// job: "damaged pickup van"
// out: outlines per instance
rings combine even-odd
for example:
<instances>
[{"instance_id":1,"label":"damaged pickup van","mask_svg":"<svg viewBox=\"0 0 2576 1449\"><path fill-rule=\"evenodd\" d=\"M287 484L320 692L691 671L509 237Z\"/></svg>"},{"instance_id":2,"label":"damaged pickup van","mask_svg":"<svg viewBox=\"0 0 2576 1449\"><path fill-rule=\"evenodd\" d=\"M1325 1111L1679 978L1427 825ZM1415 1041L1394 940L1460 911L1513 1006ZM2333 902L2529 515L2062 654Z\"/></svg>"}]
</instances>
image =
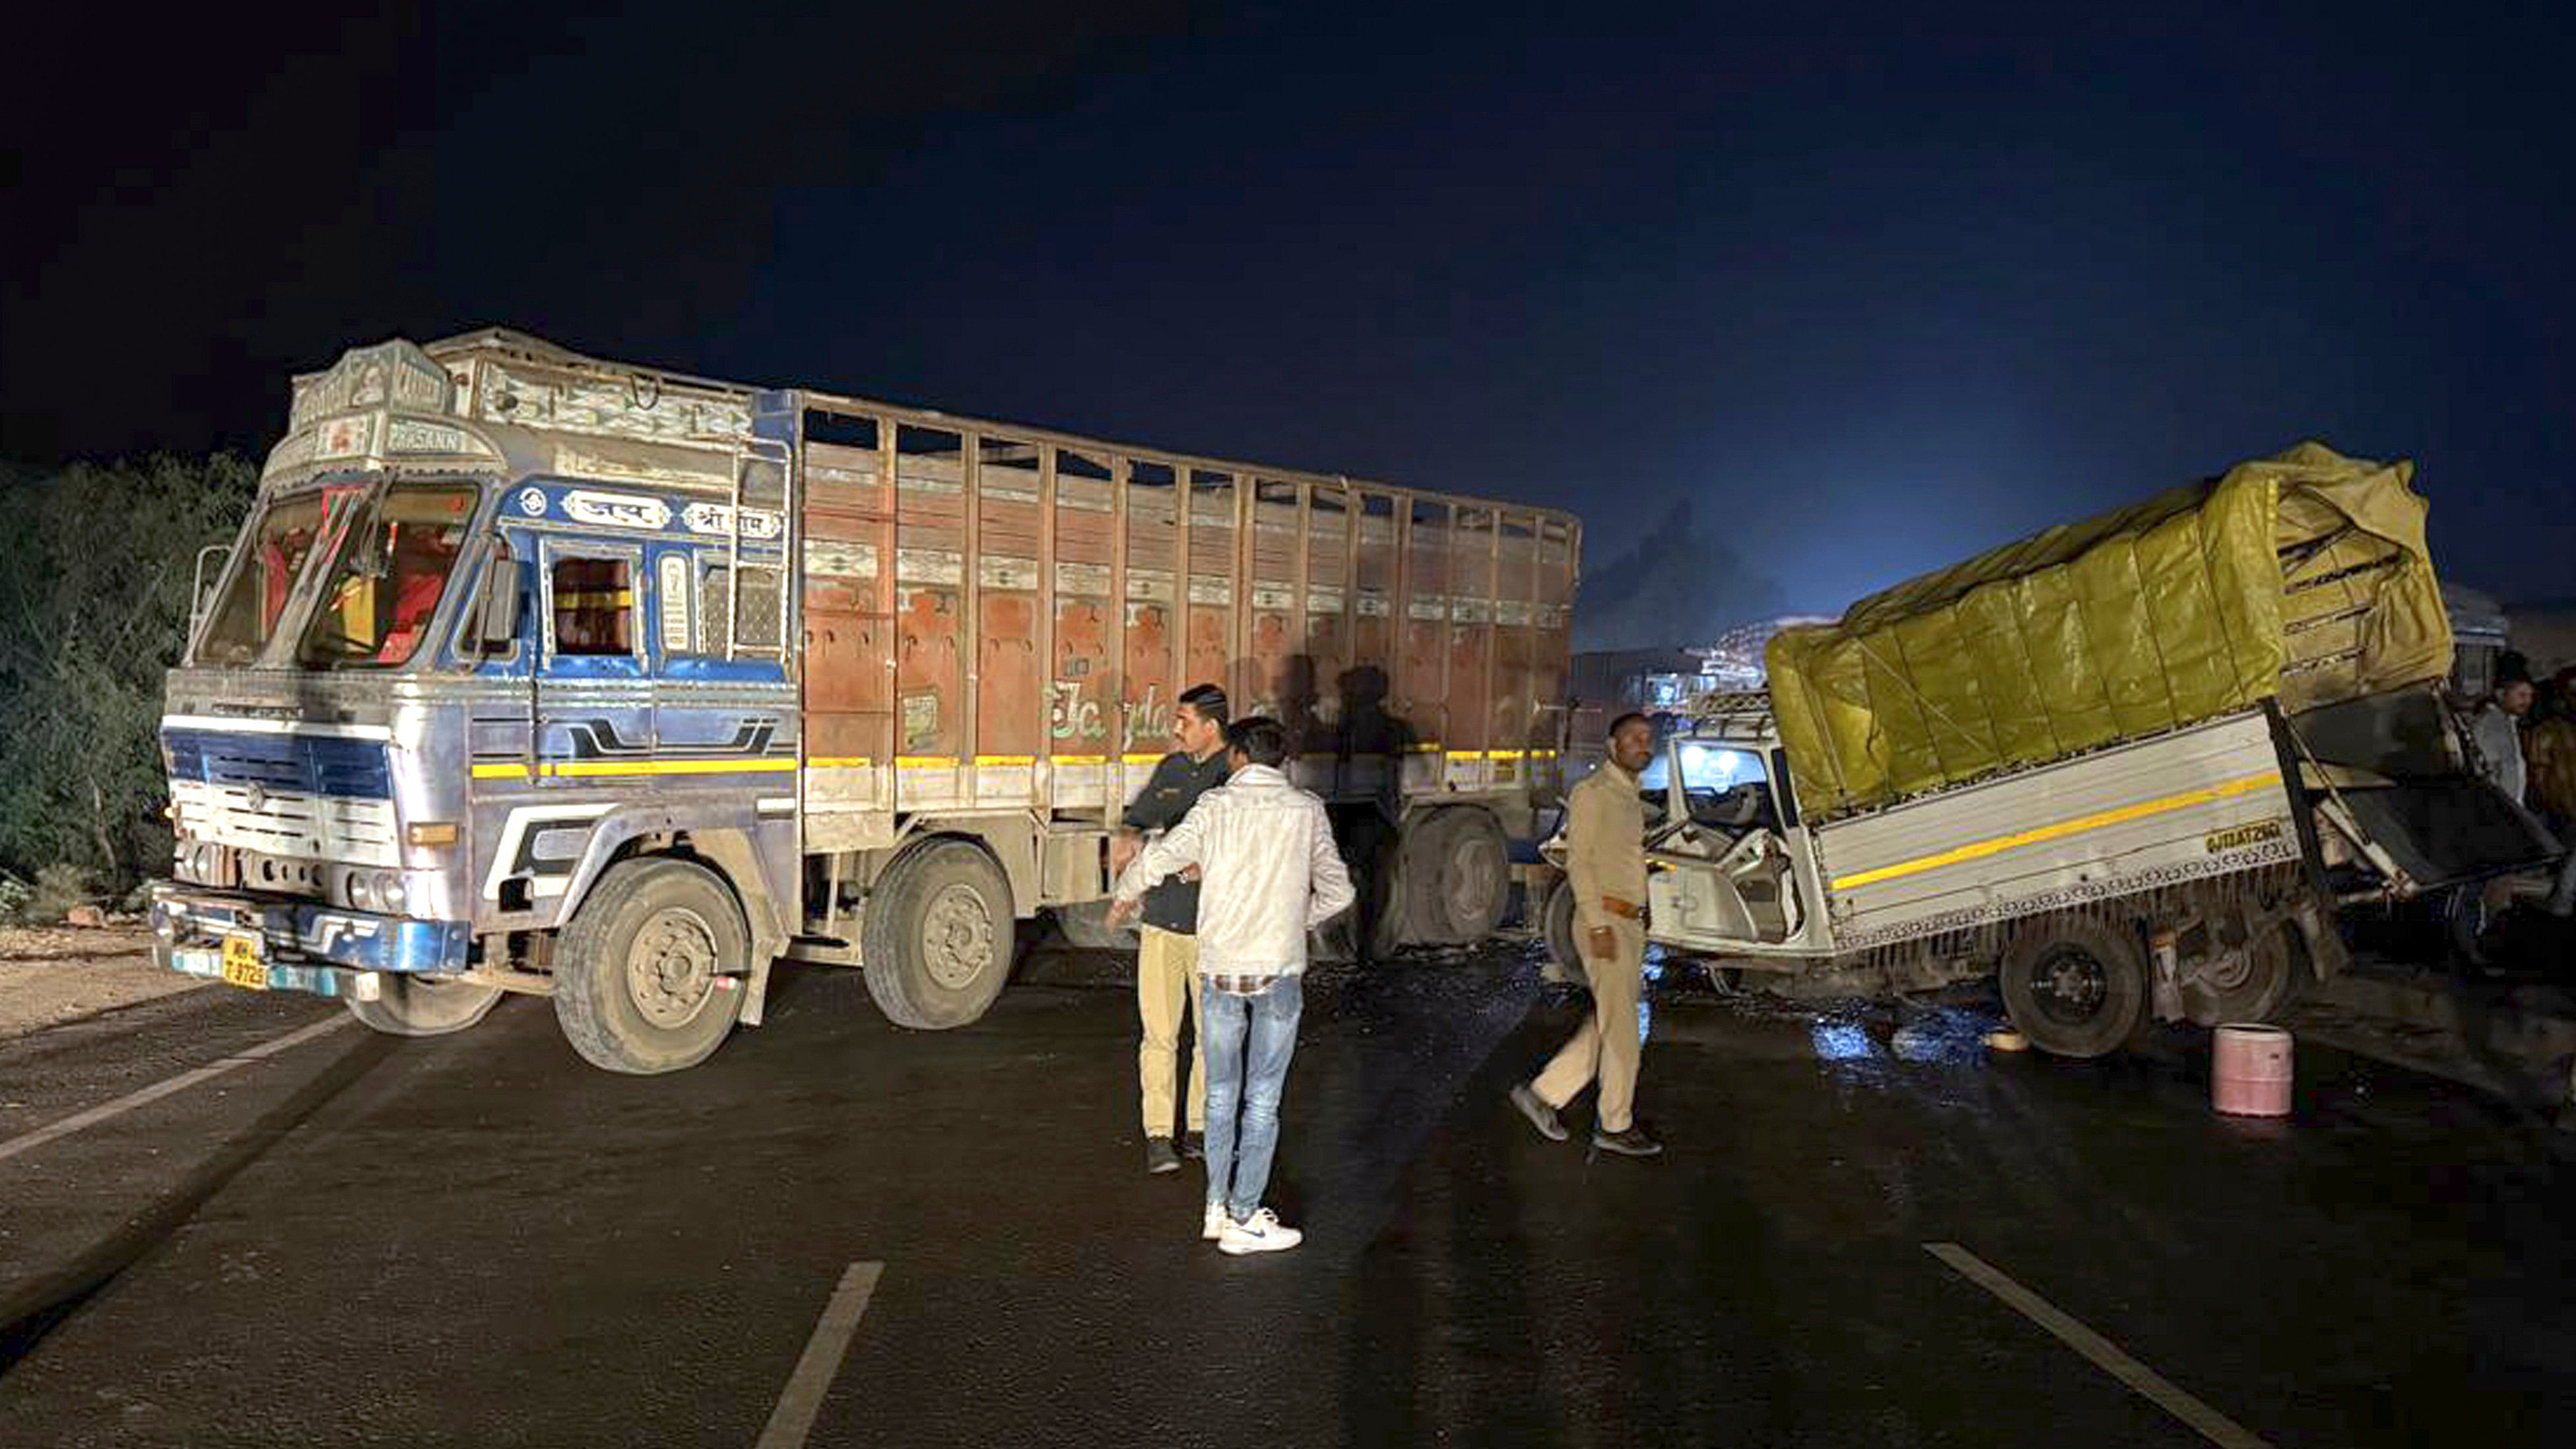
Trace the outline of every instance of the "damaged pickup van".
<instances>
[{"instance_id":1,"label":"damaged pickup van","mask_svg":"<svg viewBox=\"0 0 2576 1449\"><path fill-rule=\"evenodd\" d=\"M2079 1058L2111 1052L2152 1020L2259 1021L2279 1011L2303 980L2341 969L2337 908L2418 897L2549 864L2562 849L2537 820L2486 781L2438 692L2452 648L2409 466L2350 459L2312 443L2102 517L2045 531L1856 603L1834 624L1786 628L1768 645L1769 691L1706 698L1640 779L1649 800L1649 940L1730 973L1781 973L1816 991L1917 991L1994 973L2012 1022L2041 1050ZM1547 913L1551 945L1569 963L1571 900L1560 886Z\"/></svg>"}]
</instances>

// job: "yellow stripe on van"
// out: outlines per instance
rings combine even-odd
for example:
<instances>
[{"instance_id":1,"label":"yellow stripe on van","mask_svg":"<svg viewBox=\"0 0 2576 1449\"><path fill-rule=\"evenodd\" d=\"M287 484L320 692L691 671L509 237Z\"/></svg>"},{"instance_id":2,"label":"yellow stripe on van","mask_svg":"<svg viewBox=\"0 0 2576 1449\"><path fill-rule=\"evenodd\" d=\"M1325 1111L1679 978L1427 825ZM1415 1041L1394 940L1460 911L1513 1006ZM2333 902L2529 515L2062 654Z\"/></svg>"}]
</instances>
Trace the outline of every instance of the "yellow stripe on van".
<instances>
[{"instance_id":1,"label":"yellow stripe on van","mask_svg":"<svg viewBox=\"0 0 2576 1449\"><path fill-rule=\"evenodd\" d=\"M1841 890L1898 878L2116 824L2226 799L2279 784L2282 778L2277 770L2227 781L2211 787L2145 801L2073 819L1834 879L1831 887Z\"/></svg>"},{"instance_id":2,"label":"yellow stripe on van","mask_svg":"<svg viewBox=\"0 0 2576 1449\"><path fill-rule=\"evenodd\" d=\"M807 762L808 768L866 768L873 764L872 757L860 756L858 757L811 757Z\"/></svg>"}]
</instances>

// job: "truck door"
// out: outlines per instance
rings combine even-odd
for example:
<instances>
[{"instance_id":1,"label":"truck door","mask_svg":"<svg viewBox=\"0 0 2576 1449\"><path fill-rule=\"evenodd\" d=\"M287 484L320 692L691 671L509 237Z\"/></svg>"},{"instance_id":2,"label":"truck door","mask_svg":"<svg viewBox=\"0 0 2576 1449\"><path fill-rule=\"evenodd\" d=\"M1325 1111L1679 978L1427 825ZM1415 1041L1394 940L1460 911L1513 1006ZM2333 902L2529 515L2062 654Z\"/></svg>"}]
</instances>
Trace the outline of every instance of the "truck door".
<instances>
[{"instance_id":1,"label":"truck door","mask_svg":"<svg viewBox=\"0 0 2576 1449\"><path fill-rule=\"evenodd\" d=\"M1667 821L1651 848L1651 859L1660 867L1649 881L1658 937L1702 949L1785 942L1799 930L1804 913L1781 834L1775 796L1763 753L1755 747L1677 736L1656 763L1669 800Z\"/></svg>"},{"instance_id":2,"label":"truck door","mask_svg":"<svg viewBox=\"0 0 2576 1449\"><path fill-rule=\"evenodd\" d=\"M642 766L654 751L653 697L642 611L648 588L643 547L634 543L548 537L540 547L539 666L533 690L539 785L565 789L596 788L618 774L620 765Z\"/></svg>"}]
</instances>

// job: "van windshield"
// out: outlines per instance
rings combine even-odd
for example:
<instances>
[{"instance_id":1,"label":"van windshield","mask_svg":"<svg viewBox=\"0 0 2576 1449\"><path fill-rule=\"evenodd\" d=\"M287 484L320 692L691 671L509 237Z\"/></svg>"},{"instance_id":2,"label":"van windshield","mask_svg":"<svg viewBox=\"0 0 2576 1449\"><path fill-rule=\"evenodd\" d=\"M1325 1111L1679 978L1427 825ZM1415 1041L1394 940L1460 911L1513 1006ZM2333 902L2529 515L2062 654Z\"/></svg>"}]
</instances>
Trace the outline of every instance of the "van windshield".
<instances>
[{"instance_id":1,"label":"van windshield","mask_svg":"<svg viewBox=\"0 0 2576 1449\"><path fill-rule=\"evenodd\" d=\"M298 653L302 663L315 668L391 667L405 663L417 652L462 553L478 491L469 485L400 484L389 487L343 536Z\"/></svg>"},{"instance_id":2,"label":"van windshield","mask_svg":"<svg viewBox=\"0 0 2576 1449\"><path fill-rule=\"evenodd\" d=\"M365 492L364 485L346 485L270 501L244 536L243 555L198 644L197 663L235 665L255 662L277 632L298 581L318 543L343 526Z\"/></svg>"}]
</instances>

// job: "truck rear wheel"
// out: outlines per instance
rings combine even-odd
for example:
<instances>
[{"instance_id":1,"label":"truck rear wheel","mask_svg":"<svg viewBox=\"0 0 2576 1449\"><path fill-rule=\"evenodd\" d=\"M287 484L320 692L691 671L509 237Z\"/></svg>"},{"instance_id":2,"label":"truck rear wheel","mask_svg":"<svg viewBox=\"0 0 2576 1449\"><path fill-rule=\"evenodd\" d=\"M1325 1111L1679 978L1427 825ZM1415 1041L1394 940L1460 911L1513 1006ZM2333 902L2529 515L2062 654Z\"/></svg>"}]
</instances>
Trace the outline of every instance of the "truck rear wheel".
<instances>
[{"instance_id":1,"label":"truck rear wheel","mask_svg":"<svg viewBox=\"0 0 2576 1449\"><path fill-rule=\"evenodd\" d=\"M602 1069L631 1074L658 1074L693 1066L712 1054L730 1031L743 996L733 978L749 967L749 933L732 893L716 875L693 862L668 857L629 860L610 867L579 908L561 940L555 963L552 998L563 1035L581 1057Z\"/></svg>"},{"instance_id":2,"label":"truck rear wheel","mask_svg":"<svg viewBox=\"0 0 2576 1449\"><path fill-rule=\"evenodd\" d=\"M975 844L954 838L923 841L898 857L870 892L863 919L861 963L869 993L890 1022L915 1029L945 1029L969 1024L982 1016L1002 989L1013 960L1016 925L1008 882L991 856Z\"/></svg>"},{"instance_id":3,"label":"truck rear wheel","mask_svg":"<svg viewBox=\"0 0 2576 1449\"><path fill-rule=\"evenodd\" d=\"M2144 950L2123 931L2087 917L2034 921L2015 934L1998 971L2001 994L2014 1027L2035 1046L2054 1055L2073 1058L2099 1057L2123 1045L2144 1020L2147 996Z\"/></svg>"},{"instance_id":4,"label":"truck rear wheel","mask_svg":"<svg viewBox=\"0 0 2576 1449\"><path fill-rule=\"evenodd\" d=\"M1111 903L1105 900L1055 907L1052 912L1056 925L1068 944L1080 949L1136 952L1141 942L1135 926L1112 927L1107 924L1106 913Z\"/></svg>"},{"instance_id":5,"label":"truck rear wheel","mask_svg":"<svg viewBox=\"0 0 2576 1449\"><path fill-rule=\"evenodd\" d=\"M418 1037L444 1035L464 1030L482 1021L503 994L500 988L457 981L385 973L380 975L380 996L374 1001L346 997L347 1010L363 1025L381 1034Z\"/></svg>"},{"instance_id":6,"label":"truck rear wheel","mask_svg":"<svg viewBox=\"0 0 2576 1449\"><path fill-rule=\"evenodd\" d=\"M1402 847L1405 855L1406 923L1413 939L1426 944L1465 944L1482 940L1497 928L1507 907L1510 881L1508 847L1500 826L1488 811L1470 806L1438 810L1408 832Z\"/></svg>"}]
</instances>

